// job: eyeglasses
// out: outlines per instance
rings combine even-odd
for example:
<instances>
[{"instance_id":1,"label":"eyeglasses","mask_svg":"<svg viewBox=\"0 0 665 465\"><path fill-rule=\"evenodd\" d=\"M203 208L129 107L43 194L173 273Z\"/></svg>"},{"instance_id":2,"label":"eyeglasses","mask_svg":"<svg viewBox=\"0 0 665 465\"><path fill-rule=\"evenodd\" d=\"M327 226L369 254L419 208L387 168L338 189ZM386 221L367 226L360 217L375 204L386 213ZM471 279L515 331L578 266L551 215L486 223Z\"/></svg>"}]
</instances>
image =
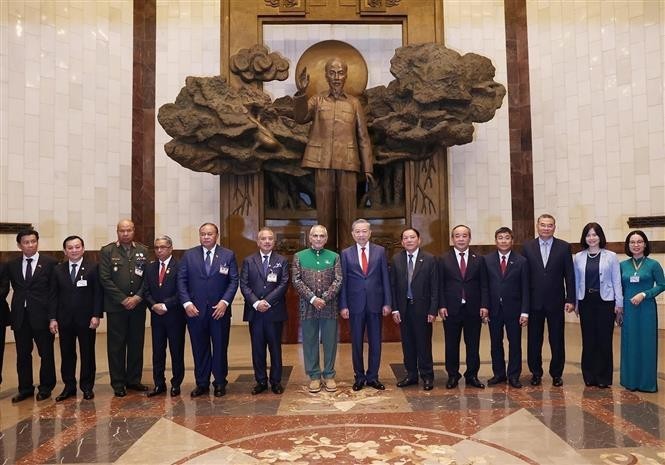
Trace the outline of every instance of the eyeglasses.
<instances>
[{"instance_id":1,"label":"eyeglasses","mask_svg":"<svg viewBox=\"0 0 665 465\"><path fill-rule=\"evenodd\" d=\"M156 250L169 249L173 247L169 246L155 246L154 249Z\"/></svg>"}]
</instances>

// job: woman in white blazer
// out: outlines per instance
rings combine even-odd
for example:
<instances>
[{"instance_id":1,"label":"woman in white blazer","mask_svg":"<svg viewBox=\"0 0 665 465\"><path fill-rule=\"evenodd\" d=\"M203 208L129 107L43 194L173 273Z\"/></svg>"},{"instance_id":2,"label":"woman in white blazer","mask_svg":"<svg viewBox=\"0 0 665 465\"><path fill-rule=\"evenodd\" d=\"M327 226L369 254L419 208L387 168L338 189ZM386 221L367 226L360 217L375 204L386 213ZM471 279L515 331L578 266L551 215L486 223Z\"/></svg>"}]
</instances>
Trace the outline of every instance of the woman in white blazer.
<instances>
[{"instance_id":1,"label":"woman in white blazer","mask_svg":"<svg viewBox=\"0 0 665 465\"><path fill-rule=\"evenodd\" d=\"M615 253L605 249L606 239L602 228L598 223L592 222L584 226L579 243L583 249L574 256L574 264L577 302L576 311L579 315L582 335L582 356L581 363L583 376L586 386L597 386L605 389L612 384L613 360L612 340L615 321L620 323L622 318L623 302L619 261Z\"/></svg>"}]
</instances>

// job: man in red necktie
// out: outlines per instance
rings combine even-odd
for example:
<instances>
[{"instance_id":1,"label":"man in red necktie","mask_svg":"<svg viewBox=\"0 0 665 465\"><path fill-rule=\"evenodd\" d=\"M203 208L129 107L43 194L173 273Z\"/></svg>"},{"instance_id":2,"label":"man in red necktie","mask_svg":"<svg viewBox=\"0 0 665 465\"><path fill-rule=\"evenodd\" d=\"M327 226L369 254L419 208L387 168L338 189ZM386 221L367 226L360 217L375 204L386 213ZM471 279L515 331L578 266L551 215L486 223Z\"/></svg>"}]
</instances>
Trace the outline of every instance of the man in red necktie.
<instances>
[{"instance_id":1,"label":"man in red necktie","mask_svg":"<svg viewBox=\"0 0 665 465\"><path fill-rule=\"evenodd\" d=\"M178 265L176 259L172 255L172 241L169 236L163 235L156 238L154 242L154 248L157 259L146 268L145 279L145 298L151 312L152 352L154 388L146 394L150 397L166 394L166 380L165 376L166 360L166 350L168 344L171 355L172 376L170 394L175 397L180 394L185 369L184 362L185 329L186 323L184 309L179 305L178 296L177 281Z\"/></svg>"},{"instance_id":2,"label":"man in red necktie","mask_svg":"<svg viewBox=\"0 0 665 465\"><path fill-rule=\"evenodd\" d=\"M501 227L495 233L495 240L497 251L492 252L484 257L487 269L489 288L489 325L491 345L491 353L493 376L486 382L490 386L507 382L514 388L522 388L520 378L522 363L521 334L521 328L527 325L529 308L529 281L528 264L525 258L512 250L513 242L513 231L507 227ZM504 326L507 337L509 348L508 365L506 366L503 344Z\"/></svg>"},{"instance_id":3,"label":"man in red necktie","mask_svg":"<svg viewBox=\"0 0 665 465\"><path fill-rule=\"evenodd\" d=\"M439 305L439 314L443 320L445 339L445 362L448 375L447 388L452 389L457 387L461 375L459 371L459 345L463 331L466 350L466 370L464 375L466 384L478 388L485 388L484 384L480 382L477 376L480 365L479 346L482 320L488 316L488 300L487 273L483 257L470 250L471 232L469 226L459 225L452 229L451 237L454 245L453 249L441 258L439 268L440 290Z\"/></svg>"},{"instance_id":4,"label":"man in red necktie","mask_svg":"<svg viewBox=\"0 0 665 465\"><path fill-rule=\"evenodd\" d=\"M391 314L391 290L385 249L381 246L369 242L371 235L371 226L366 219L356 219L352 225L352 234L355 244L343 250L341 254L342 282L339 304L341 318L349 319L351 331L354 378L353 390L358 391L366 385L383 391L385 387L378 379L381 351L382 316ZM363 346L365 329L367 333L369 350L367 371L364 367Z\"/></svg>"}]
</instances>

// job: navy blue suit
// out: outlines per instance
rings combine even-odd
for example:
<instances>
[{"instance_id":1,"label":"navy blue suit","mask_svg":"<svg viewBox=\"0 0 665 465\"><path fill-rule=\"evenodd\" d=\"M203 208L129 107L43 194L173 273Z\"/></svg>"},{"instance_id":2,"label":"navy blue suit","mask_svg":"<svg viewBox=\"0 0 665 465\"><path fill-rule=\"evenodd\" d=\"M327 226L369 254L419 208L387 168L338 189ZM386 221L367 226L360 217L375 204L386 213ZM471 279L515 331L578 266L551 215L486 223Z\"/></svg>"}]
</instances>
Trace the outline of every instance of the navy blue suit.
<instances>
[{"instance_id":1,"label":"navy blue suit","mask_svg":"<svg viewBox=\"0 0 665 465\"><path fill-rule=\"evenodd\" d=\"M564 328L565 318L564 303L575 304L575 283L573 262L571 248L568 242L555 238L554 237L546 266L544 266L540 249L540 239L536 238L523 243L522 252L529 264L530 282L530 301L531 311L529 316L527 357L529 368L533 375L542 377L543 373L542 362L542 350L545 320L547 321L548 335L552 357L549 368L549 374L553 377L562 377L565 361L565 347Z\"/></svg>"},{"instance_id":2,"label":"navy blue suit","mask_svg":"<svg viewBox=\"0 0 665 465\"><path fill-rule=\"evenodd\" d=\"M187 324L190 335L195 365L195 376L197 387L209 388L211 373L215 387L227 385L228 363L227 353L229 340L231 313L231 306L238 287L239 278L235 254L230 250L217 245L214 254L209 274L206 274L203 247L197 246L188 250L184 255L180 263L177 279L180 303L192 302L200 312L198 316L192 317L187 316ZM212 317L213 308L221 299L229 303L223 316L216 320Z\"/></svg>"},{"instance_id":3,"label":"navy blue suit","mask_svg":"<svg viewBox=\"0 0 665 465\"><path fill-rule=\"evenodd\" d=\"M506 273L501 273L499 252L495 251L485 256L489 286L489 324L491 347L492 369L495 377L507 377L511 379L519 378L522 366L521 336L520 315L529 313L529 276L527 259L512 250L506 261ZM503 343L503 330L505 326L509 347L509 353L507 371Z\"/></svg>"},{"instance_id":4,"label":"navy blue suit","mask_svg":"<svg viewBox=\"0 0 665 465\"><path fill-rule=\"evenodd\" d=\"M52 279L53 295L57 297L53 304L56 308L61 356L61 376L67 392L76 392L76 378L75 374L77 358L76 344L77 338L81 360L79 385L83 392L92 391L94 385L96 370L95 345L96 339L96 330L89 327L92 317L102 318L103 312L103 293L99 279L98 265L84 257L78 266L75 283L72 283L70 272L70 262L66 261L55 266Z\"/></svg>"},{"instance_id":5,"label":"navy blue suit","mask_svg":"<svg viewBox=\"0 0 665 465\"><path fill-rule=\"evenodd\" d=\"M459 368L460 362L459 347L463 330L466 349L466 371L464 375L467 380L476 377L480 367L479 346L481 327L480 308L488 308L487 272L483 257L468 249L465 255L467 267L463 278L456 257L457 252L454 248L441 258L439 269L440 289L439 308L448 308L448 318L443 322L445 337L445 365L449 377L455 377L459 375Z\"/></svg>"},{"instance_id":6,"label":"navy blue suit","mask_svg":"<svg viewBox=\"0 0 665 465\"><path fill-rule=\"evenodd\" d=\"M146 267L144 278L144 297L150 310L151 317L153 380L156 387L165 387L166 349L168 344L171 357L172 373L171 384L175 389L181 386L185 372L184 357L185 329L186 323L185 312L178 299L177 277L178 273L178 262L172 256L165 271L163 283L159 286L160 261L156 260ZM155 304L165 304L167 312L161 316L151 309Z\"/></svg>"},{"instance_id":7,"label":"navy blue suit","mask_svg":"<svg viewBox=\"0 0 665 465\"><path fill-rule=\"evenodd\" d=\"M348 308L351 333L352 353L352 359L355 381L360 383L377 381L381 354L382 314L382 306L391 306L391 290L385 249L381 246L368 242L368 270L366 276L362 269L356 244L341 251L342 285L339 300L339 309ZM366 373L364 368L363 351L363 343L366 328L368 344L368 367Z\"/></svg>"},{"instance_id":8,"label":"navy blue suit","mask_svg":"<svg viewBox=\"0 0 665 465\"><path fill-rule=\"evenodd\" d=\"M271 362L269 380L272 385L281 383L282 371L282 361L281 340L283 324L288 318L285 296L288 288L289 272L289 263L283 256L272 252L269 259L268 273L264 274L262 254L258 252L245 258L243 262L240 277L240 288L245 300L243 321L248 321L251 340L253 366L256 382L262 384L267 384L268 380L266 359L267 355L266 346L270 354ZM254 303L265 299L271 306L266 312L257 311L254 307ZM275 278L273 282L268 282L268 276L274 274Z\"/></svg>"}]
</instances>

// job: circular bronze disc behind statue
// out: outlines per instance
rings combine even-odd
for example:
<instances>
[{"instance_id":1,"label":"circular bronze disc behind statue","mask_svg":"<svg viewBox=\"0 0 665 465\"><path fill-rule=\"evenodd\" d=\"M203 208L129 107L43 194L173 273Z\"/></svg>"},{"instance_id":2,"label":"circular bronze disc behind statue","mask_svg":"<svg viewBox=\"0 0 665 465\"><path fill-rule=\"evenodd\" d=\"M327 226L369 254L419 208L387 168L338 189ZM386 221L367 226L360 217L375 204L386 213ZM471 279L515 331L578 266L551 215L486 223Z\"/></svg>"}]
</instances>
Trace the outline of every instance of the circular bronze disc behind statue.
<instances>
[{"instance_id":1,"label":"circular bronze disc behind statue","mask_svg":"<svg viewBox=\"0 0 665 465\"><path fill-rule=\"evenodd\" d=\"M366 88L368 76L367 64L359 51L351 45L345 42L337 40L325 40L317 43L309 47L301 56L297 64L294 77L296 81L305 66L310 77L310 81L307 91L308 97L328 90L329 86L325 78L325 65L328 60L336 57L345 61L348 67L347 78L344 90L350 94L356 96L360 95Z\"/></svg>"}]
</instances>

